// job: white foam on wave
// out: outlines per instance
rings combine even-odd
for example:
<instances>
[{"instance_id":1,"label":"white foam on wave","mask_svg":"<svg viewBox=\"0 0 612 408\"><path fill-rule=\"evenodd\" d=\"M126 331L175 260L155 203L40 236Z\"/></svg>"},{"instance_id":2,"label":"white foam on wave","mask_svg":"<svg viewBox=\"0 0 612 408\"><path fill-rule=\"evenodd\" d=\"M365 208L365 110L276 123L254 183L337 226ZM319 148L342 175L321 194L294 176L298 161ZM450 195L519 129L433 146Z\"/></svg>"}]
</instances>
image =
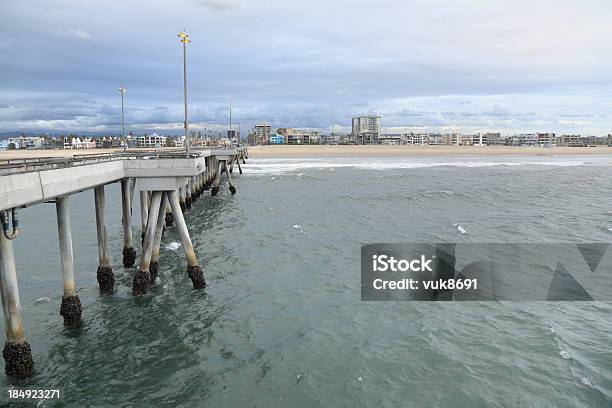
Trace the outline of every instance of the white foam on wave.
<instances>
[{"instance_id":1,"label":"white foam on wave","mask_svg":"<svg viewBox=\"0 0 612 408\"><path fill-rule=\"evenodd\" d=\"M473 159L467 160L462 159L443 161L432 161L433 158L354 158L301 158L299 159L254 159L249 162L249 170L246 174L256 175L279 174L300 171L299 176L303 175L304 170L313 169L328 170L333 171L339 168L353 168L373 170L410 169L427 168L448 167L471 168L493 167L540 166L572 167L598 164L592 161L588 162L584 161L570 160L562 158L546 161L534 159L530 160L518 159L506 159L502 161ZM612 161L600 162L607 165L612 165Z\"/></svg>"},{"instance_id":2,"label":"white foam on wave","mask_svg":"<svg viewBox=\"0 0 612 408\"><path fill-rule=\"evenodd\" d=\"M174 251L178 249L181 245L180 243L176 242L172 242L165 245L165 247L166 249Z\"/></svg>"}]
</instances>

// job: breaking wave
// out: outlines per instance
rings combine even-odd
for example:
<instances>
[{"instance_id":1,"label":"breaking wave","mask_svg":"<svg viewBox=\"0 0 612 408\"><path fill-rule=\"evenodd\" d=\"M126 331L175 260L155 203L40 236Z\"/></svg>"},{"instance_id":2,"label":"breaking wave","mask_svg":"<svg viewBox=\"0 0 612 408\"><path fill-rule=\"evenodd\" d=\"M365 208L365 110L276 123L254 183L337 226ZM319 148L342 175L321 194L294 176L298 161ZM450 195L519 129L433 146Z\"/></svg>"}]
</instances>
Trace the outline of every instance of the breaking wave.
<instances>
[{"instance_id":1,"label":"breaking wave","mask_svg":"<svg viewBox=\"0 0 612 408\"><path fill-rule=\"evenodd\" d=\"M248 171L244 174L258 175L265 174L280 174L311 169L330 170L338 168L354 168L374 170L408 169L446 167L479 168L483 167L504 166L508 167L515 166L545 166L568 167L600 165L612 166L612 159L607 157L598 159L589 158L589 161L571 159L560 157L553 160L545 160L531 159L527 160L523 157L519 159L505 158L501 160L460 159L455 160L435 161L431 158L427 159L419 158L322 158L276 159L252 159L247 162Z\"/></svg>"}]
</instances>

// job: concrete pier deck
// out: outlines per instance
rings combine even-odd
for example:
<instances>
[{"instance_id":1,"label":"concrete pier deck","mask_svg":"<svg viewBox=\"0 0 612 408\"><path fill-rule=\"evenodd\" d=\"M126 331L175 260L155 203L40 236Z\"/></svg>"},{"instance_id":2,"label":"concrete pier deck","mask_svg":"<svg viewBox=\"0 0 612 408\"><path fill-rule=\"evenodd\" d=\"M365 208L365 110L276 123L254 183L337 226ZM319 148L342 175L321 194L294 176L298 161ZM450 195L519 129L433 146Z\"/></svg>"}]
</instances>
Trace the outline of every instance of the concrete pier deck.
<instances>
[{"instance_id":1,"label":"concrete pier deck","mask_svg":"<svg viewBox=\"0 0 612 408\"><path fill-rule=\"evenodd\" d=\"M125 178L150 179L145 185L152 187L157 183L162 183L167 188L173 179L197 176L206 170L205 158L211 156L219 160L230 160L243 152L245 148L191 149L190 158L186 158L183 151L133 151L87 155L79 155L68 158L56 157L32 158L23 158L8 160L0 160L0 211L52 200L56 198L118 181Z\"/></svg>"}]
</instances>

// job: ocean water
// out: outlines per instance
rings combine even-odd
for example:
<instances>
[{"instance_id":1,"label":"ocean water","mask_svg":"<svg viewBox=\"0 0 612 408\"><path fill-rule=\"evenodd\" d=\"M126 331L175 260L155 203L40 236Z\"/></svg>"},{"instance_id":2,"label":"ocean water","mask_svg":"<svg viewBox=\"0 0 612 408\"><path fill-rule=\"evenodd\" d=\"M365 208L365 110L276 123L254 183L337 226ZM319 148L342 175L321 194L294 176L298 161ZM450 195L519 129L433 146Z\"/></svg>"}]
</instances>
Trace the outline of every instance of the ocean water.
<instances>
[{"instance_id":1,"label":"ocean water","mask_svg":"<svg viewBox=\"0 0 612 408\"><path fill-rule=\"evenodd\" d=\"M612 238L612 156L548 157L456 157L304 159L249 159L242 175L234 173L238 194L232 197L225 187L216 198L205 193L185 216L209 286L204 290L192 291L177 230L169 228L163 237L158 284L149 295L136 299L131 296L133 270L121 267L122 242L119 185L107 187L108 232L117 282L113 296L99 295L96 280L97 252L92 190L71 197L71 211L78 291L83 305L84 328L65 331L59 312L61 289L54 205L42 204L20 211L23 231L15 243L23 315L36 366L35 377L15 383L0 375L0 389L15 387L61 390L61 401L32 402L32 406L326 407L612 407L612 302L360 302L360 245L375 242L609 242ZM140 233L137 202L134 223L135 238ZM0 403L8 404L7 392L0 393Z\"/></svg>"}]
</instances>

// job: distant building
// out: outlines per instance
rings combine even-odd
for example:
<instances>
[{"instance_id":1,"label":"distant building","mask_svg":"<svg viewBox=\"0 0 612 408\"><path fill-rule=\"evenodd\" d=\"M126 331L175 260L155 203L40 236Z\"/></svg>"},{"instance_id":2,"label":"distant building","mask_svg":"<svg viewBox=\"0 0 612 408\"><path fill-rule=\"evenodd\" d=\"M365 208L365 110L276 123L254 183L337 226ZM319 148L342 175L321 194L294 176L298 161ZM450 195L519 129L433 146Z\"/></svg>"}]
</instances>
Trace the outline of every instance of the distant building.
<instances>
[{"instance_id":1,"label":"distant building","mask_svg":"<svg viewBox=\"0 0 612 408\"><path fill-rule=\"evenodd\" d=\"M332 132L330 135L322 135L321 138L321 143L333 145L337 145L341 143L343 135L341 134Z\"/></svg>"},{"instance_id":2,"label":"distant building","mask_svg":"<svg viewBox=\"0 0 612 408\"><path fill-rule=\"evenodd\" d=\"M404 138L404 142L405 144L414 145L424 145L429 143L429 135L425 133L414 133L410 133L405 135Z\"/></svg>"},{"instance_id":3,"label":"distant building","mask_svg":"<svg viewBox=\"0 0 612 408\"><path fill-rule=\"evenodd\" d=\"M77 137L69 137L64 139L63 148L66 149L91 149L96 148L96 142L95 140L82 137L81 138Z\"/></svg>"},{"instance_id":4,"label":"distant building","mask_svg":"<svg viewBox=\"0 0 612 408\"><path fill-rule=\"evenodd\" d=\"M378 144L378 140L381 134L381 115L365 115L352 118L352 136L357 143L362 144Z\"/></svg>"},{"instance_id":5,"label":"distant building","mask_svg":"<svg viewBox=\"0 0 612 408\"><path fill-rule=\"evenodd\" d=\"M306 129L280 128L276 132L284 137L287 144L319 144L321 140L320 132L318 130Z\"/></svg>"},{"instance_id":6,"label":"distant building","mask_svg":"<svg viewBox=\"0 0 612 408\"><path fill-rule=\"evenodd\" d=\"M442 145L446 144L443 135L442 135L438 133L429 133L427 136L428 144L431 145Z\"/></svg>"},{"instance_id":7,"label":"distant building","mask_svg":"<svg viewBox=\"0 0 612 408\"><path fill-rule=\"evenodd\" d=\"M574 134L570 134L568 135L562 135L558 137L557 136L556 143L558 146L575 147L580 147L584 146L584 142L581 137L580 135Z\"/></svg>"},{"instance_id":8,"label":"distant building","mask_svg":"<svg viewBox=\"0 0 612 408\"><path fill-rule=\"evenodd\" d=\"M147 134L137 137L137 147L142 148L153 148L165 146L164 145L166 141L166 136L161 136L156 133L152 133L154 134L148 135Z\"/></svg>"},{"instance_id":9,"label":"distant building","mask_svg":"<svg viewBox=\"0 0 612 408\"><path fill-rule=\"evenodd\" d=\"M482 135L486 137L486 144L489 145L499 145L504 143L504 139L503 141L499 132L495 133L487 132L489 133L484 133L484 135Z\"/></svg>"},{"instance_id":10,"label":"distant building","mask_svg":"<svg viewBox=\"0 0 612 408\"><path fill-rule=\"evenodd\" d=\"M284 144L285 142L285 137L282 135L277 133L273 133L275 134L270 135L270 144Z\"/></svg>"},{"instance_id":11,"label":"distant building","mask_svg":"<svg viewBox=\"0 0 612 408\"><path fill-rule=\"evenodd\" d=\"M179 148L183 148L185 144L185 136L181 136L173 140L172 142L174 146L175 147ZM167 141L167 138L165 142L164 140L164 145Z\"/></svg>"},{"instance_id":12,"label":"distant building","mask_svg":"<svg viewBox=\"0 0 612 408\"><path fill-rule=\"evenodd\" d=\"M400 134L383 134L385 135L380 135L378 139L378 143L384 145L398 145L403 143L403 139L404 135Z\"/></svg>"},{"instance_id":13,"label":"distant building","mask_svg":"<svg viewBox=\"0 0 612 408\"><path fill-rule=\"evenodd\" d=\"M536 133L535 135L537 139L537 145L541 147L552 147L555 143L556 142L554 133Z\"/></svg>"},{"instance_id":14,"label":"distant building","mask_svg":"<svg viewBox=\"0 0 612 408\"><path fill-rule=\"evenodd\" d=\"M255 144L259 144L264 145L269 144L269 141L271 129L270 125L267 123L263 122L258 125L255 126L255 130L254 134L255 138Z\"/></svg>"}]
</instances>

